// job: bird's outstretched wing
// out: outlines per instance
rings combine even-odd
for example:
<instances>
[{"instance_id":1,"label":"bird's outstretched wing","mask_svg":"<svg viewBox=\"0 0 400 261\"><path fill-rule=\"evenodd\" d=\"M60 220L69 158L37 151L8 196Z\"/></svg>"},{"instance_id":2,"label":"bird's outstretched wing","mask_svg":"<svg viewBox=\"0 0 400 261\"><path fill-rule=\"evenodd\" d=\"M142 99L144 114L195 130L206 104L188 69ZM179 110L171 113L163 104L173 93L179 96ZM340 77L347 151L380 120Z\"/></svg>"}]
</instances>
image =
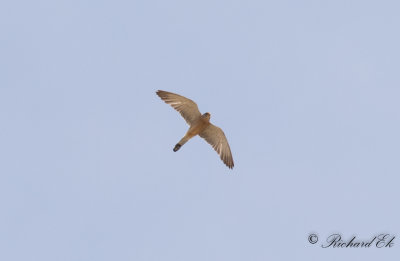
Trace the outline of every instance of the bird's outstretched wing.
<instances>
[{"instance_id":1,"label":"bird's outstretched wing","mask_svg":"<svg viewBox=\"0 0 400 261\"><path fill-rule=\"evenodd\" d=\"M210 125L205 128L199 135L201 137L205 139L213 148L220 156L221 160L230 168L232 169L234 165L233 159L229 144L223 131L218 127L210 123Z\"/></svg>"},{"instance_id":2,"label":"bird's outstretched wing","mask_svg":"<svg viewBox=\"0 0 400 261\"><path fill-rule=\"evenodd\" d=\"M162 100L168 104L170 104L174 109L178 111L189 125L192 125L201 115L201 114L196 103L193 101L187 98L174 93L158 90L156 93Z\"/></svg>"}]
</instances>

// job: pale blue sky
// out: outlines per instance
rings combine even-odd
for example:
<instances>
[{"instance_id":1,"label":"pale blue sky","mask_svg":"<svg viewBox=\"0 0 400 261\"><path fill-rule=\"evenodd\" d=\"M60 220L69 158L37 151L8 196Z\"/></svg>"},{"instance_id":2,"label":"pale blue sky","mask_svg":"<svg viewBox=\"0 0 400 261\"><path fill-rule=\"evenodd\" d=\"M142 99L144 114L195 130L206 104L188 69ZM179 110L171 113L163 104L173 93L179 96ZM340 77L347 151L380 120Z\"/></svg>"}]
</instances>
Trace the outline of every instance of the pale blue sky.
<instances>
[{"instance_id":1,"label":"pale blue sky","mask_svg":"<svg viewBox=\"0 0 400 261\"><path fill-rule=\"evenodd\" d=\"M353 235L366 240L380 233L388 233L400 237L399 185L400 125L400 70L399 1L94 1L2 1L0 8L0 260L66 260L200 260L394 260L400 256L400 243L396 237L392 249L322 249L319 244L311 245L306 238L316 232L322 240L333 233L340 233L347 240ZM177 153L172 152L173 147L186 131L186 124L179 114L159 99L154 92L159 89L178 93L196 101L202 112L210 112L212 122L224 129L234 156L235 168L229 171L209 145L199 138L192 139Z\"/></svg>"}]
</instances>

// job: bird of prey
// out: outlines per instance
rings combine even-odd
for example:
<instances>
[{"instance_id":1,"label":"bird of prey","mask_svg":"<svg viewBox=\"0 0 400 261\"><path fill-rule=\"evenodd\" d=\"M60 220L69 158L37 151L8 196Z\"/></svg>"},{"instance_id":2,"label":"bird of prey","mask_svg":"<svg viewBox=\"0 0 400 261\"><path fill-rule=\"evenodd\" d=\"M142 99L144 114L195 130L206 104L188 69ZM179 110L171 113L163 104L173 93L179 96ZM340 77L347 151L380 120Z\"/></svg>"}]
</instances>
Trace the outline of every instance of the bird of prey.
<instances>
[{"instance_id":1,"label":"bird of prey","mask_svg":"<svg viewBox=\"0 0 400 261\"><path fill-rule=\"evenodd\" d=\"M196 103L190 99L174 93L159 90L155 93L166 103L169 104L180 113L190 127L186 134L184 136L175 146L173 150L175 152L179 150L188 140L197 135L205 139L219 155L222 161L231 169L233 168L234 164L230 147L223 131L218 127L210 123L210 119L211 115L208 112L201 114Z\"/></svg>"}]
</instances>

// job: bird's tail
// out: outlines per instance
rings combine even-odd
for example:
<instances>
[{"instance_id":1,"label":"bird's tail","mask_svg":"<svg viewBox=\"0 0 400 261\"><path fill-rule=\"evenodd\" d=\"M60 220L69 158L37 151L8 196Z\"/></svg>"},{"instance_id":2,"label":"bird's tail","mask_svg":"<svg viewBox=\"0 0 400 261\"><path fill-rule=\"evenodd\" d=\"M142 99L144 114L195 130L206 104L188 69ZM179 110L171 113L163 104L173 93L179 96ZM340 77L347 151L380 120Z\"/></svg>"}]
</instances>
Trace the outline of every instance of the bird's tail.
<instances>
[{"instance_id":1,"label":"bird's tail","mask_svg":"<svg viewBox=\"0 0 400 261\"><path fill-rule=\"evenodd\" d=\"M185 135L175 146L173 150L175 152L179 150L190 138Z\"/></svg>"}]
</instances>

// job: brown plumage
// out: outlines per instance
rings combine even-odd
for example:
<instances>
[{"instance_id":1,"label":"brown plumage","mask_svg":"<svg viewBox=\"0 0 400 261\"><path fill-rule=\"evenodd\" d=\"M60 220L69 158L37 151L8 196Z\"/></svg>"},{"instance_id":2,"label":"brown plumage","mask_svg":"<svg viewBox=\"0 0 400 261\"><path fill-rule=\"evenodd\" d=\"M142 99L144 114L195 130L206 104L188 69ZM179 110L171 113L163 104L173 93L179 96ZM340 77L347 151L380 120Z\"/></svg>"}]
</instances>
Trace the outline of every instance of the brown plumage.
<instances>
[{"instance_id":1,"label":"brown plumage","mask_svg":"<svg viewBox=\"0 0 400 261\"><path fill-rule=\"evenodd\" d=\"M205 139L219 155L221 159L229 168L233 168L234 164L230 147L223 131L218 127L210 123L210 114L208 113L201 114L196 103L189 99L180 95L169 92L158 90L156 93L161 99L178 111L185 120L190 125L189 129L185 135L174 147L173 151L178 151L188 140L197 135Z\"/></svg>"}]
</instances>

